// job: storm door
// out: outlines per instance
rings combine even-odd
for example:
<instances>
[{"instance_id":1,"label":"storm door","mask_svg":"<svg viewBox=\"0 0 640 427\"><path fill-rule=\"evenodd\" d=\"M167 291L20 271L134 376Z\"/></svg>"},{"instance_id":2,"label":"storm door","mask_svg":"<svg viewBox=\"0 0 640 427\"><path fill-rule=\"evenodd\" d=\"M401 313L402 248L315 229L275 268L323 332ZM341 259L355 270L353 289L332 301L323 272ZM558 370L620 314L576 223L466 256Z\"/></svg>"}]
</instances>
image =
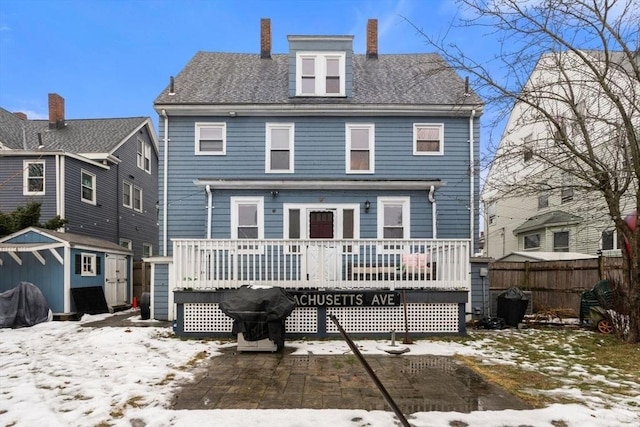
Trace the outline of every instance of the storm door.
<instances>
[{"instance_id":1,"label":"storm door","mask_svg":"<svg viewBox=\"0 0 640 427\"><path fill-rule=\"evenodd\" d=\"M309 212L308 221L309 226L308 235L311 241L307 251L307 271L309 280L330 281L338 280L339 265L340 257L339 246L335 241L335 210L314 210Z\"/></svg>"}]
</instances>

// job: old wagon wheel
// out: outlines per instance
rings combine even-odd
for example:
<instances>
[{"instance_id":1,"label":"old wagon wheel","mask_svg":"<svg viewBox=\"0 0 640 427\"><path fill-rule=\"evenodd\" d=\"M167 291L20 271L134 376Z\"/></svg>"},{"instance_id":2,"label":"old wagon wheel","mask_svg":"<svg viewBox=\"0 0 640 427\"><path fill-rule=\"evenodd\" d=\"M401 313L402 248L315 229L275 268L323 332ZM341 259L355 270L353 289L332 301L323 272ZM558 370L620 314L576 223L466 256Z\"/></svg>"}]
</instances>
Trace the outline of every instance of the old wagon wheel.
<instances>
[{"instance_id":1,"label":"old wagon wheel","mask_svg":"<svg viewBox=\"0 0 640 427\"><path fill-rule=\"evenodd\" d=\"M613 331L613 326L609 320L607 319L600 319L597 324L597 328L601 333L606 334L611 334Z\"/></svg>"}]
</instances>

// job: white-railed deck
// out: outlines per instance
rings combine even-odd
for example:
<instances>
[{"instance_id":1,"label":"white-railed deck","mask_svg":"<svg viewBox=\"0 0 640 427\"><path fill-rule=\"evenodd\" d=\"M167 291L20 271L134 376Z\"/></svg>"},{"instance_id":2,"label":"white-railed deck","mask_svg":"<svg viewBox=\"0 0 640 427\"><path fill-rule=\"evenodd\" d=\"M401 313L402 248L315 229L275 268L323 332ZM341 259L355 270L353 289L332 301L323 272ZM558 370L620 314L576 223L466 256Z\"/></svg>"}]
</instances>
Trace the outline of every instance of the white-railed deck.
<instances>
[{"instance_id":1,"label":"white-railed deck","mask_svg":"<svg viewBox=\"0 0 640 427\"><path fill-rule=\"evenodd\" d=\"M302 289L403 289L470 290L469 240L425 239L395 240L360 239L327 240L275 239L254 240L230 239L173 239L174 272L169 291L231 289L250 284Z\"/></svg>"}]
</instances>

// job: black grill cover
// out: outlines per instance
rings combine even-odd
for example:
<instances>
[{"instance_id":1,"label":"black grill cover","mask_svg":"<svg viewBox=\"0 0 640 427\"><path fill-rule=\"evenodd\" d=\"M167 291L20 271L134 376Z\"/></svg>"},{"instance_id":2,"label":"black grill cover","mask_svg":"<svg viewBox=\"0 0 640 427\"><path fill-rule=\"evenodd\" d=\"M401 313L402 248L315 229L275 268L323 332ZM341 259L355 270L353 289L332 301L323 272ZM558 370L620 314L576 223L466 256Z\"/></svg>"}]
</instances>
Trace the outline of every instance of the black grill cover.
<instances>
[{"instance_id":1,"label":"black grill cover","mask_svg":"<svg viewBox=\"0 0 640 427\"><path fill-rule=\"evenodd\" d=\"M26 282L20 282L16 287L0 294L0 328L17 328L30 326L50 320L50 309L46 300L40 289L32 283Z\"/></svg>"},{"instance_id":2,"label":"black grill cover","mask_svg":"<svg viewBox=\"0 0 640 427\"><path fill-rule=\"evenodd\" d=\"M280 349L284 344L284 336L285 332L284 323L286 318L296 307L295 299L282 288L278 287L258 287L242 286L233 295L219 304L220 309L228 316L234 320L232 334L236 335L241 331L246 341L256 341L267 338L275 342Z\"/></svg>"}]
</instances>

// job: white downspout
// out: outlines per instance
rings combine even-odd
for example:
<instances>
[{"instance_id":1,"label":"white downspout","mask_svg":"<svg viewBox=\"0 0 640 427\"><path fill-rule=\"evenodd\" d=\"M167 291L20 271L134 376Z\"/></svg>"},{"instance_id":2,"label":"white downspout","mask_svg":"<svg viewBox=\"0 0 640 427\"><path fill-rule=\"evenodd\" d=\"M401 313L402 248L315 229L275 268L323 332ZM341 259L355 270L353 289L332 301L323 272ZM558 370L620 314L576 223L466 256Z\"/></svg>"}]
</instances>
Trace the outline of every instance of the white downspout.
<instances>
[{"instance_id":1,"label":"white downspout","mask_svg":"<svg viewBox=\"0 0 640 427\"><path fill-rule=\"evenodd\" d=\"M469 125L470 169L470 256L474 256L475 228L475 204L474 200L475 194L474 188L475 186L474 141L474 134L473 123L476 111L473 109L470 116Z\"/></svg>"},{"instance_id":2,"label":"white downspout","mask_svg":"<svg viewBox=\"0 0 640 427\"><path fill-rule=\"evenodd\" d=\"M429 194L428 196L429 200L432 205L432 231L433 235L432 238L435 239L437 238L437 209L435 195L435 187L432 185L430 188Z\"/></svg>"},{"instance_id":3,"label":"white downspout","mask_svg":"<svg viewBox=\"0 0 640 427\"><path fill-rule=\"evenodd\" d=\"M168 144L169 140L168 135L168 117L164 109L160 112L164 118L164 150L163 181L163 252L163 256L167 256L168 252L167 247L167 243L168 217L167 219L168 211L168 197L167 193L168 189Z\"/></svg>"},{"instance_id":4,"label":"white downspout","mask_svg":"<svg viewBox=\"0 0 640 427\"><path fill-rule=\"evenodd\" d=\"M205 190L207 194L207 223L206 238L210 240L211 238L212 215L212 194L211 187L208 183L205 188Z\"/></svg>"}]
</instances>

